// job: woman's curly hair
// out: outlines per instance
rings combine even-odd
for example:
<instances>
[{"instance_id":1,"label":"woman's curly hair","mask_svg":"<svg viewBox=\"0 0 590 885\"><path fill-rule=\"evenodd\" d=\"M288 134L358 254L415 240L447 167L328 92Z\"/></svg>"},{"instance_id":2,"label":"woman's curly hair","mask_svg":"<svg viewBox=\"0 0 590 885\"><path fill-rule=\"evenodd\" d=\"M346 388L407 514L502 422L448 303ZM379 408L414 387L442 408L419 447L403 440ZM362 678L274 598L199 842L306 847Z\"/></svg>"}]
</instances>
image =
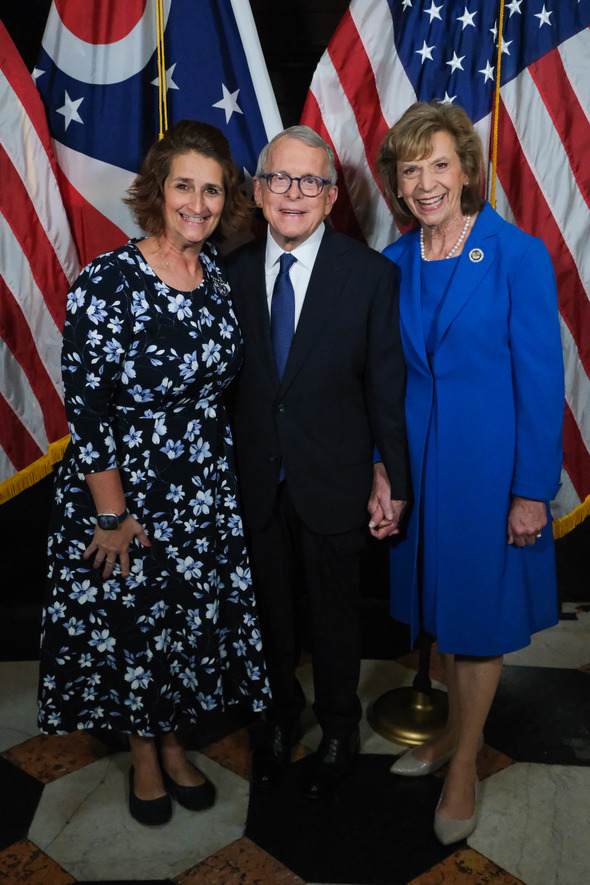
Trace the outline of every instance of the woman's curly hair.
<instances>
[{"instance_id":1,"label":"woman's curly hair","mask_svg":"<svg viewBox=\"0 0 590 885\"><path fill-rule=\"evenodd\" d=\"M159 236L163 234L165 225L163 212L164 196L164 183L169 174L173 158L193 152L215 160L222 168L225 193L225 201L219 225L211 239L224 239L248 226L254 205L239 189L239 172L232 158L228 141L218 128L208 123L191 120L182 120L170 127L161 139L152 145L137 176L127 191L128 195L124 200L139 227L148 234Z\"/></svg>"}]
</instances>

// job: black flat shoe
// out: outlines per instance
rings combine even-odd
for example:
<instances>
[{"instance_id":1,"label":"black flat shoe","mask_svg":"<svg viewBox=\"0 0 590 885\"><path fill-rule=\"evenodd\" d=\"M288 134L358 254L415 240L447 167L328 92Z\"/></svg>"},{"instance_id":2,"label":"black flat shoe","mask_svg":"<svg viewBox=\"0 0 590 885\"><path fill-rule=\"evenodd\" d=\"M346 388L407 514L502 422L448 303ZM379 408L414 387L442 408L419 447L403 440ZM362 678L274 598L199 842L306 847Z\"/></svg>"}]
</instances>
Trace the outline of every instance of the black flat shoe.
<instances>
[{"instance_id":1,"label":"black flat shoe","mask_svg":"<svg viewBox=\"0 0 590 885\"><path fill-rule=\"evenodd\" d=\"M143 800L138 798L134 791L134 769L132 765L129 771L129 810L132 817L139 822L148 825L159 825L167 823L172 818L172 803L169 795L167 794L152 800Z\"/></svg>"},{"instance_id":2,"label":"black flat shoe","mask_svg":"<svg viewBox=\"0 0 590 885\"><path fill-rule=\"evenodd\" d=\"M205 778L205 782L198 786L183 786L176 783L162 767L164 783L170 795L174 797L180 805L189 810L194 811L200 811L209 808L214 804L216 796L216 790L214 784L206 778L202 772L198 772Z\"/></svg>"}]
</instances>

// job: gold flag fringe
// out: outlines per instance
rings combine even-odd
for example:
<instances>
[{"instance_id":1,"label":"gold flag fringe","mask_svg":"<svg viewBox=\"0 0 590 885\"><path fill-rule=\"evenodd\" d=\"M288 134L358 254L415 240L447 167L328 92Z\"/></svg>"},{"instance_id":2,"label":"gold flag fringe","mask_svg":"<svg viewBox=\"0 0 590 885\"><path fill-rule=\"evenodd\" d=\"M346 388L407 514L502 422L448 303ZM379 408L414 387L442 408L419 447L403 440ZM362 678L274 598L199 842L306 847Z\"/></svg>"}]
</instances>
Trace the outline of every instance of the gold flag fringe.
<instances>
[{"instance_id":1,"label":"gold flag fringe","mask_svg":"<svg viewBox=\"0 0 590 885\"><path fill-rule=\"evenodd\" d=\"M590 494L586 499L571 512L563 516L558 518L553 521L553 530L554 538L558 539L563 537L583 522L590 514Z\"/></svg>"},{"instance_id":2,"label":"gold flag fringe","mask_svg":"<svg viewBox=\"0 0 590 885\"><path fill-rule=\"evenodd\" d=\"M13 476L0 483L0 505L10 500L23 491L29 488L52 472L54 465L61 460L70 438L68 435L50 445L46 454Z\"/></svg>"}]
</instances>

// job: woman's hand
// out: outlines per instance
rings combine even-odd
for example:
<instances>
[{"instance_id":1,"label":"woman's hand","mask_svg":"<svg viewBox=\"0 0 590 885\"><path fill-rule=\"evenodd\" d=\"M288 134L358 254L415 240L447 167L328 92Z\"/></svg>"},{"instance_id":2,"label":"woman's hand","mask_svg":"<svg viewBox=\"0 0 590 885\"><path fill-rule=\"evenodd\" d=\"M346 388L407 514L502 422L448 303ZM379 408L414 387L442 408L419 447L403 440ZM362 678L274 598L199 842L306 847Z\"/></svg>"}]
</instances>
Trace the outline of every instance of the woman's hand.
<instances>
[{"instance_id":1,"label":"woman's hand","mask_svg":"<svg viewBox=\"0 0 590 885\"><path fill-rule=\"evenodd\" d=\"M84 560L89 558L96 552L93 564L94 569L103 568L103 580L111 576L117 558L120 564L122 577L127 578L130 572L128 548L133 539L137 538L142 545L149 547L151 544L141 524L129 514L116 530L106 531L96 526L92 542L86 549L83 555Z\"/></svg>"},{"instance_id":2,"label":"woman's hand","mask_svg":"<svg viewBox=\"0 0 590 885\"><path fill-rule=\"evenodd\" d=\"M383 462L375 462L374 467L373 485L367 508L371 517L369 528L372 535L379 540L395 534L399 534L399 524L406 505L406 501L391 499L391 490L389 481Z\"/></svg>"},{"instance_id":3,"label":"woman's hand","mask_svg":"<svg viewBox=\"0 0 590 885\"><path fill-rule=\"evenodd\" d=\"M547 522L546 506L544 502L536 500L514 496L507 519L507 531L508 543L520 547L534 544L539 534Z\"/></svg>"}]
</instances>

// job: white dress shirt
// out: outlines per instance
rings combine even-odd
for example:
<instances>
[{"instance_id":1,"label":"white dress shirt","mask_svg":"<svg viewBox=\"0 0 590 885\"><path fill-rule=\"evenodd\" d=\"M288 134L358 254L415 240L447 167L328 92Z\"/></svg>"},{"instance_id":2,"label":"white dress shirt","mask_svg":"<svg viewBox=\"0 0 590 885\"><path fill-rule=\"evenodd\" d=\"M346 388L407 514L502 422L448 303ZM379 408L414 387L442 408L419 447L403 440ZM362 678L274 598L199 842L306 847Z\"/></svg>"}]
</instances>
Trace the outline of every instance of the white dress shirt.
<instances>
[{"instance_id":1,"label":"white dress shirt","mask_svg":"<svg viewBox=\"0 0 590 885\"><path fill-rule=\"evenodd\" d=\"M325 229L324 222L300 245L290 252L298 260L291 267L289 274L293 286L295 299L295 311L294 324L296 329L304 302L310 278ZM267 239L265 258L265 273L268 309L270 314L274 284L280 269L279 262L284 250L277 244L269 229Z\"/></svg>"}]
</instances>

